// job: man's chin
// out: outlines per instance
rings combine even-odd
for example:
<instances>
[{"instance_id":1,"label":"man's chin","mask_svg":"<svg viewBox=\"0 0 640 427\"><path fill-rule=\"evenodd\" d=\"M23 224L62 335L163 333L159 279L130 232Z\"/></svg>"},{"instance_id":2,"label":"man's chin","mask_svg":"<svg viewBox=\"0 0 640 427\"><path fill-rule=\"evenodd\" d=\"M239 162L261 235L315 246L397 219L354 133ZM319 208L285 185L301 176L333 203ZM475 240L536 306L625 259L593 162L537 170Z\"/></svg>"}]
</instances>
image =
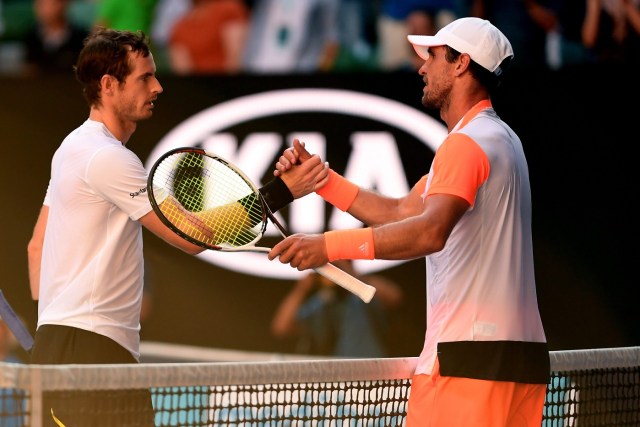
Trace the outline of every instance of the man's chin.
<instances>
[{"instance_id":1,"label":"man's chin","mask_svg":"<svg viewBox=\"0 0 640 427\"><path fill-rule=\"evenodd\" d=\"M140 115L139 120L139 121L146 120L150 119L153 115L153 110L148 110L147 112Z\"/></svg>"}]
</instances>

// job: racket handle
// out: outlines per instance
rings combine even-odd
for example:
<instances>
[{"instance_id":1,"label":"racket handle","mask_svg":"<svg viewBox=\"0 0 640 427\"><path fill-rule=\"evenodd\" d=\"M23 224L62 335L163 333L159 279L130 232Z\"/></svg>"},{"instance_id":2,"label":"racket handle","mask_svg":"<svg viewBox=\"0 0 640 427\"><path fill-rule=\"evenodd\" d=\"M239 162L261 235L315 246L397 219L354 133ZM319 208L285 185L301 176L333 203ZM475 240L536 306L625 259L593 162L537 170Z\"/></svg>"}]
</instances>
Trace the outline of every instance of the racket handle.
<instances>
[{"instance_id":1,"label":"racket handle","mask_svg":"<svg viewBox=\"0 0 640 427\"><path fill-rule=\"evenodd\" d=\"M370 302L376 292L376 288L367 284L332 264L326 264L326 265L316 268L315 271L323 276L357 296L366 303Z\"/></svg>"},{"instance_id":2,"label":"racket handle","mask_svg":"<svg viewBox=\"0 0 640 427\"><path fill-rule=\"evenodd\" d=\"M17 315L6 299L1 290L0 291L0 316L14 335L24 350L29 351L33 345L33 338L28 330L22 321Z\"/></svg>"}]
</instances>

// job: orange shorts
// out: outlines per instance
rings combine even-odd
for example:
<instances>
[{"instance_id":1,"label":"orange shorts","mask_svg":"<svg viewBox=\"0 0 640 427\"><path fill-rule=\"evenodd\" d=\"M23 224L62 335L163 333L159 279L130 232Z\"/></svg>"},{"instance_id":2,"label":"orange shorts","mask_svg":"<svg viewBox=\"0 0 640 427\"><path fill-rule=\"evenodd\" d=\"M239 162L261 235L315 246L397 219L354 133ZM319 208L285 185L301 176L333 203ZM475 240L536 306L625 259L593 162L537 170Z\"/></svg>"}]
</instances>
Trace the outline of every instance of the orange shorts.
<instances>
[{"instance_id":1,"label":"orange shorts","mask_svg":"<svg viewBox=\"0 0 640 427\"><path fill-rule=\"evenodd\" d=\"M523 384L514 382L481 380L455 377L441 377L437 360L432 375L421 374L413 377L408 404L406 427L541 427L547 385L537 384Z\"/></svg>"}]
</instances>

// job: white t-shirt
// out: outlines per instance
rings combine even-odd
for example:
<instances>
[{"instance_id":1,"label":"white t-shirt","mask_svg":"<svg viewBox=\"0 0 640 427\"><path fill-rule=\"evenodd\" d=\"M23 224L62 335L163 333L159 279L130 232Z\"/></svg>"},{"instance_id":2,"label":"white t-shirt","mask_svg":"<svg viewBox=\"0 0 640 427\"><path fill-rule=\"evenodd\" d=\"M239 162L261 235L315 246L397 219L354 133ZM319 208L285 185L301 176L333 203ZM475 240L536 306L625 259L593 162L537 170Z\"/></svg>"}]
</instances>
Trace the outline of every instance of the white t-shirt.
<instances>
[{"instance_id":1,"label":"white t-shirt","mask_svg":"<svg viewBox=\"0 0 640 427\"><path fill-rule=\"evenodd\" d=\"M143 246L141 225L138 220L152 209L146 193L147 174L139 158L112 135L102 123L88 120L67 136L53 156L51 177L44 203L49 209L42 256L38 314L38 327L44 324L66 325L105 335L129 350L135 358L139 359L139 320L143 288Z\"/></svg>"}]
</instances>

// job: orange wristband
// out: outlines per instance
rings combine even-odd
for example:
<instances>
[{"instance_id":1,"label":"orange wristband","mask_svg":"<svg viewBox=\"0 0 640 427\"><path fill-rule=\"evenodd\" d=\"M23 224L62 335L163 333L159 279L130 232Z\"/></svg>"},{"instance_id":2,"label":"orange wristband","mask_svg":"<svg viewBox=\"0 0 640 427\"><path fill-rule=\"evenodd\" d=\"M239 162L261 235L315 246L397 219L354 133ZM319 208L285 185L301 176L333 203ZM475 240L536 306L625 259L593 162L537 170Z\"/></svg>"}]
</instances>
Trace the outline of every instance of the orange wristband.
<instances>
[{"instance_id":1,"label":"orange wristband","mask_svg":"<svg viewBox=\"0 0 640 427\"><path fill-rule=\"evenodd\" d=\"M332 170L330 170L330 176L328 182L320 189L316 193L328 202L344 212L347 211L355 199L359 191L359 187L355 184L349 181L339 174Z\"/></svg>"},{"instance_id":2,"label":"orange wristband","mask_svg":"<svg viewBox=\"0 0 640 427\"><path fill-rule=\"evenodd\" d=\"M375 259L375 252L372 228L368 227L369 228L329 231L324 233L326 249L329 261L341 259Z\"/></svg>"}]
</instances>

